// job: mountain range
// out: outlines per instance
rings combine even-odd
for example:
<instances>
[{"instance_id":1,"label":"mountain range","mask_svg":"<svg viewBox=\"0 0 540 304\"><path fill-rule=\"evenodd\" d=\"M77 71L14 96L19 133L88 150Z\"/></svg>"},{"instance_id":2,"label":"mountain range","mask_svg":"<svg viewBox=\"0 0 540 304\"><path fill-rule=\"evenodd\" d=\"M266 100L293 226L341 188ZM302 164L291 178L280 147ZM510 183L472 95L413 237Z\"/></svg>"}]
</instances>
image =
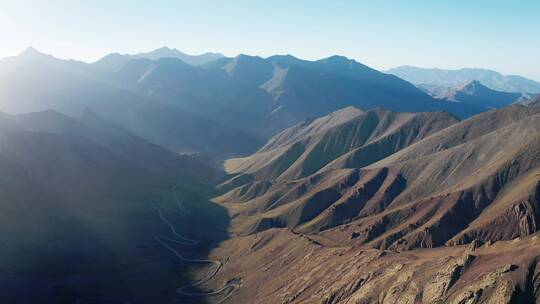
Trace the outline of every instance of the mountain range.
<instances>
[{"instance_id":1,"label":"mountain range","mask_svg":"<svg viewBox=\"0 0 540 304\"><path fill-rule=\"evenodd\" d=\"M474 80L479 81L486 86L494 90L506 92L536 93L540 93L540 83L536 81L517 75L504 75L492 70L471 68L467 68L456 70L449 70L433 68L421 68L410 66L401 66L387 71L387 73L393 74L416 85L434 85L440 87L455 87Z\"/></svg>"},{"instance_id":2,"label":"mountain range","mask_svg":"<svg viewBox=\"0 0 540 304\"><path fill-rule=\"evenodd\" d=\"M240 55L234 58L220 58L199 67L190 66L176 58L162 58L158 60L141 59L130 61L114 72L114 78L121 79L126 86L134 87L141 94L231 127L250 131L255 136L265 140L280 131L308 118L320 116L350 105L356 106L366 110L376 107L382 107L397 111L426 111L447 110L461 117L466 117L488 109L487 107L468 104L459 105L434 99L409 83L394 76L379 72L353 60L338 55L316 61L308 61L296 58L290 55L264 58L254 56Z\"/></svg>"},{"instance_id":3,"label":"mountain range","mask_svg":"<svg viewBox=\"0 0 540 304\"><path fill-rule=\"evenodd\" d=\"M229 127L212 120L184 111L180 108L156 101L138 92L108 74L86 63L62 60L29 49L18 56L0 60L0 108L5 112L13 114L41 111L51 109L72 116L81 115L85 109L89 109L104 119L113 123L148 141L178 152L202 152L221 155L234 154L255 149L259 143L257 139L243 131ZM201 135L195 134L194 130L198 130ZM240 137L242 142L235 142Z\"/></svg>"},{"instance_id":4,"label":"mountain range","mask_svg":"<svg viewBox=\"0 0 540 304\"><path fill-rule=\"evenodd\" d=\"M458 102L490 107L491 108L499 108L514 103L526 103L534 97L534 94L513 92L504 92L491 89L485 86L477 80L473 80L457 86L455 87L443 87L432 85L418 85L418 87L437 99L454 102Z\"/></svg>"},{"instance_id":5,"label":"mountain range","mask_svg":"<svg viewBox=\"0 0 540 304\"><path fill-rule=\"evenodd\" d=\"M462 76L425 76L427 80L419 83L376 70L341 55L310 61L288 55L227 57L212 53L193 56L165 47L151 52L132 55L111 54L93 63L59 59L30 48L18 56L0 59L0 262L0 303L341 303L540 303L540 96L530 81L510 76L502 79Z\"/></svg>"},{"instance_id":6,"label":"mountain range","mask_svg":"<svg viewBox=\"0 0 540 304\"><path fill-rule=\"evenodd\" d=\"M93 64L58 59L30 48L18 56L0 60L0 85L1 109L12 114L52 109L68 115L79 115L86 107L104 118L151 142L179 152L203 152L221 156L242 155L252 152L266 140L282 130L306 119L323 115L347 106L355 106L365 110L381 107L391 110L413 112L442 110L451 112L460 117L466 117L487 110L487 106L469 103L460 104L435 99L413 85L395 76L382 73L348 58L336 56L316 61L306 61L289 55L264 58L242 55L232 58L220 57L199 66L190 65L180 59L177 51L163 48L144 55L130 56L110 55ZM192 130L200 130L202 136L194 136Z\"/></svg>"},{"instance_id":7,"label":"mountain range","mask_svg":"<svg viewBox=\"0 0 540 304\"><path fill-rule=\"evenodd\" d=\"M118 70L117 75L127 82L135 82L142 93L185 110L237 128L252 130L255 135L266 140L271 135L307 118L323 115L348 105L353 105L367 109L379 106L397 110L421 111L441 108L452 111L461 116L467 116L486 109L480 106L457 106L452 103L437 102L410 84L396 77L378 72L355 61L342 57L336 56L314 62L302 60L291 56L273 56L266 59L247 55L240 55L234 58L222 58L201 67L193 67L171 58L163 58L157 61L147 60L133 60Z\"/></svg>"}]
</instances>

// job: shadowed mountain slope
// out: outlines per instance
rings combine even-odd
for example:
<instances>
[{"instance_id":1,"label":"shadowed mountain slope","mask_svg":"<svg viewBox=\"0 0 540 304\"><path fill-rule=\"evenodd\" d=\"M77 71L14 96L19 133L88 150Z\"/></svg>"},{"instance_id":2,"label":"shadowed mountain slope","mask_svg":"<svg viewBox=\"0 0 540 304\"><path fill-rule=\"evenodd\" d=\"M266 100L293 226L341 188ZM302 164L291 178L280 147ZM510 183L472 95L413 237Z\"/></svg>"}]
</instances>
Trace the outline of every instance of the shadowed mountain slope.
<instances>
[{"instance_id":1,"label":"shadowed mountain slope","mask_svg":"<svg viewBox=\"0 0 540 304\"><path fill-rule=\"evenodd\" d=\"M267 70L270 62L274 67L272 77L260 84L262 89L268 92L279 106L272 115L291 115L301 120L311 117L322 116L341 108L352 105L366 110L377 107L381 107L391 110L416 112L423 111L450 110L461 116L467 116L481 111L481 109L473 107L458 108L451 104L441 103L436 103L422 92L412 85L392 75L384 74L350 59L340 56L334 56L316 61L306 61L288 55L267 57L266 62L260 62L261 70ZM305 102L309 102L309 106L305 106Z\"/></svg>"},{"instance_id":2,"label":"shadowed mountain slope","mask_svg":"<svg viewBox=\"0 0 540 304\"><path fill-rule=\"evenodd\" d=\"M434 99L411 84L393 75L384 74L345 57L335 56L316 61L302 60L289 55L264 58L254 56L240 55L234 58L221 58L200 67L196 67L183 63L179 58L162 58L158 60L138 59L129 61L114 73L113 77L122 79L124 85L161 102L238 129L247 130L257 137L267 139L282 130L309 118L322 116L347 106L355 106L365 110L381 107L396 111L416 112L446 110L463 118L487 110L485 106L473 104L459 104Z\"/></svg>"},{"instance_id":3,"label":"shadowed mountain slope","mask_svg":"<svg viewBox=\"0 0 540 304\"><path fill-rule=\"evenodd\" d=\"M468 243L473 240L494 241L529 235L539 230L540 209L538 203L540 175L538 152L540 148L540 107L513 105L501 109L486 112L433 133L375 163L348 166L342 161L329 165L313 175L298 179L286 180L250 181L215 199L228 207L233 216L235 230L251 233L275 227L289 227L302 232L320 235L341 242L380 248L406 249Z\"/></svg>"},{"instance_id":4,"label":"shadowed mountain slope","mask_svg":"<svg viewBox=\"0 0 540 304\"><path fill-rule=\"evenodd\" d=\"M124 298L142 303L164 302L174 298L174 288L163 293L163 282L177 283L181 280L188 281L192 278L183 270L171 274L171 266L164 262L171 257L152 241L156 234L170 232L160 220L153 206L161 206L169 216L175 219L177 230L191 234L189 227L195 222L203 222L196 214L189 218L170 215L176 206L171 194L171 186L176 185L176 195L190 206L191 210L204 210L206 218L212 218L212 227L226 226L226 215L206 201L204 196L211 190L211 184L220 176L221 172L195 156L181 156L145 141L101 119L88 111L80 118L71 118L50 110L45 112L16 115L0 114L0 234L4 246L0 258L3 262L0 274L0 285L5 288L1 298L3 302L38 303L44 300L62 303L73 303L82 297L107 297ZM211 229L201 228L196 232L204 240ZM214 239L226 238L223 231L212 231ZM143 273L146 277L137 279L132 273Z\"/></svg>"},{"instance_id":5,"label":"shadowed mountain slope","mask_svg":"<svg viewBox=\"0 0 540 304\"><path fill-rule=\"evenodd\" d=\"M257 87L251 87L245 85L222 70L209 70L191 66L175 58L165 58L155 61L144 59L132 60L114 75L120 79L128 86L132 86L145 95L151 98L194 114L238 129L247 130L255 135L260 136L264 125L260 125L261 121L268 112L272 102L270 97Z\"/></svg>"},{"instance_id":6,"label":"shadowed mountain slope","mask_svg":"<svg viewBox=\"0 0 540 304\"><path fill-rule=\"evenodd\" d=\"M411 84L393 75L385 74L345 57L335 56L315 61L302 60L289 55L265 58L243 55L232 58L219 58L199 66L193 66L183 61L174 50L162 49L151 56L137 56L128 60L124 55L113 54L103 59L102 64L112 66L107 69L100 68L98 64L86 64L81 62L60 60L31 49L18 56L0 61L1 96L0 110L10 113L41 111L50 108L69 115L79 115L86 107L103 118L151 142L179 152L204 152L223 157L251 153L270 137L291 126L310 118L322 116L348 106L355 106L365 110L381 107L393 111L416 112L448 111L459 117L466 117L487 110L489 106L471 102L458 103L434 99ZM194 130L202 136L194 136Z\"/></svg>"},{"instance_id":7,"label":"shadowed mountain slope","mask_svg":"<svg viewBox=\"0 0 540 304\"><path fill-rule=\"evenodd\" d=\"M259 143L257 139L241 131L163 103L151 99L122 84L113 76L97 71L93 67L83 63L61 60L30 50L18 56L0 61L0 65L8 70L1 76L0 93L0 110L9 113L19 113L40 111L51 109L73 116L78 116L87 108L107 120L126 129L150 142L181 152L204 152L223 155L233 155L255 150Z\"/></svg>"},{"instance_id":8,"label":"shadowed mountain slope","mask_svg":"<svg viewBox=\"0 0 540 304\"><path fill-rule=\"evenodd\" d=\"M219 175L219 170L212 167L210 163L206 163L196 155L179 155L154 144L149 143L117 126L106 121L89 110L85 110L80 118L72 118L51 110L46 111L14 115L0 113L0 128L7 130L26 131L40 133L56 134L76 138L84 138L109 150L120 155L134 164L167 178L187 178L207 182Z\"/></svg>"},{"instance_id":9,"label":"shadowed mountain slope","mask_svg":"<svg viewBox=\"0 0 540 304\"><path fill-rule=\"evenodd\" d=\"M289 56L275 56L264 58L242 55L232 58L219 58L199 66L190 65L174 54L175 50L163 49L154 55L129 57L113 54L94 64L60 60L30 49L19 56L0 61L1 96L4 102L0 104L0 110L10 113L20 113L44 110L50 108L69 115L79 115L85 108L147 140L176 151L187 152L197 151L226 156L250 153L264 141L286 128L312 117L322 116L347 106L356 106L366 110L381 107L396 111L419 112L445 110L463 118L488 109L482 105L442 101L434 99L409 83L395 76L379 72L348 58L335 56L316 61L308 61ZM197 129L204 136L192 136Z\"/></svg>"}]
</instances>

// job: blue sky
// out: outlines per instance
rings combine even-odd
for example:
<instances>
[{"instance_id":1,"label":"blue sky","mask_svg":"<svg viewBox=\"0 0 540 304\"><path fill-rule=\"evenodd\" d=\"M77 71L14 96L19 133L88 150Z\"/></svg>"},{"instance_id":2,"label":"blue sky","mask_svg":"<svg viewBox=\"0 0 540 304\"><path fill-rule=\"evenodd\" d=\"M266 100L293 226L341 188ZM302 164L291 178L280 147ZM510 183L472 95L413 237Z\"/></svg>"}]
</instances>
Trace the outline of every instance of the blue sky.
<instances>
[{"instance_id":1,"label":"blue sky","mask_svg":"<svg viewBox=\"0 0 540 304\"><path fill-rule=\"evenodd\" d=\"M520 74L540 81L540 24L537 20L540 9L540 1L459 0L449 1L399 1L305 1L301 0L247 1L126 1L38 0L30 1L0 0L0 57L15 55L30 45L58 57L93 61L111 52L132 53L151 50L165 45L193 54L209 51L220 52L231 57L240 53L264 56L289 53L301 58L316 59L336 54L346 55L379 70L406 64L419 66L447 68L480 67L493 69L506 74Z\"/></svg>"}]
</instances>

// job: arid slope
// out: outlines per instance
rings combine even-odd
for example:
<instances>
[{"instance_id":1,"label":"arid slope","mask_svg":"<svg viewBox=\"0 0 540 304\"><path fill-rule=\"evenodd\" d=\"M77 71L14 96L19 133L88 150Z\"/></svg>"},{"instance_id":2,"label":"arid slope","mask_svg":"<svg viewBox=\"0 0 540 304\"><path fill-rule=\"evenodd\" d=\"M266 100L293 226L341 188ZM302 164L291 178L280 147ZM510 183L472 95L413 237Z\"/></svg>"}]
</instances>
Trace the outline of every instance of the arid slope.
<instances>
[{"instance_id":1,"label":"arid slope","mask_svg":"<svg viewBox=\"0 0 540 304\"><path fill-rule=\"evenodd\" d=\"M402 149L379 161L363 166L355 166L348 162L339 160L306 177L291 179L259 180L250 181L215 199L228 207L233 217L233 228L239 233L254 233L274 227L288 227L304 233L317 234L344 244L352 244L378 248L407 249L469 243L475 239L489 241L506 240L531 234L539 230L540 160L540 107L514 105L481 114L438 131Z\"/></svg>"},{"instance_id":2,"label":"arid slope","mask_svg":"<svg viewBox=\"0 0 540 304\"><path fill-rule=\"evenodd\" d=\"M334 167L362 167L379 160L409 145L458 121L451 115L443 112L429 113L397 113L380 109L376 109L363 112L353 107L349 107L314 120L310 120L285 130L274 137L254 155L241 159L231 159L224 165L232 173L251 174L256 180L283 180L303 177L313 174L325 166Z\"/></svg>"},{"instance_id":3,"label":"arid slope","mask_svg":"<svg viewBox=\"0 0 540 304\"><path fill-rule=\"evenodd\" d=\"M223 243L213 253L228 261L216 279L216 285L231 278L241 279L242 285L226 303L306 303L331 303L335 304L370 303L390 304L395 303L450 303L454 304L503 303L540 303L540 236L536 234L526 238L488 244L476 243L469 245L407 251L400 253L394 251L341 246L331 246L323 244L306 235L296 235L285 229L272 229L253 235L234 238Z\"/></svg>"},{"instance_id":4,"label":"arid slope","mask_svg":"<svg viewBox=\"0 0 540 304\"><path fill-rule=\"evenodd\" d=\"M239 174L222 184L221 189L230 191L214 199L228 209L233 219L231 229L236 235L211 253L228 261L216 279L216 284L235 278L243 284L230 299L228 303L242 303L251 298L258 303L467 303L540 303L540 153L540 106L532 104L530 106L514 105L480 114L427 135L378 161L370 162L365 166L342 160L344 156L339 157L313 174L298 178L257 179L257 174ZM315 138L320 130L324 132L339 127L330 116L289 129L264 146L269 151L280 149L279 140L287 147L306 138ZM358 112L345 123L367 114ZM398 124L395 134L406 124ZM332 127L325 128L325 121Z\"/></svg>"}]
</instances>

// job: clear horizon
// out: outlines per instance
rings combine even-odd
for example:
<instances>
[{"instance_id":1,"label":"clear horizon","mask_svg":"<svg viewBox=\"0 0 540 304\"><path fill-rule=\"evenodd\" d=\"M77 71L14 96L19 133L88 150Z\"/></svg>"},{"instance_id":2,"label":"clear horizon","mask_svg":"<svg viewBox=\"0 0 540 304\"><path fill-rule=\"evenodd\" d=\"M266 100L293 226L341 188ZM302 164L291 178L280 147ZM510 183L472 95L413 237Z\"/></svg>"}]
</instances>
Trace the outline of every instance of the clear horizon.
<instances>
[{"instance_id":1,"label":"clear horizon","mask_svg":"<svg viewBox=\"0 0 540 304\"><path fill-rule=\"evenodd\" d=\"M540 2L524 1L516 4L503 1L455 1L446 3L429 1L374 1L329 3L321 1L276 1L269 4L259 1L238 1L231 3L204 1L160 1L151 4L140 1L92 2L59 0L53 2L39 1L29 4L8 0L0 4L0 39L7 41L0 49L0 58L16 55L30 46L59 58L92 62L114 52L131 54L150 51L165 46L190 54L217 52L231 57L240 54L256 55L266 57L276 54L289 54L301 58L311 60L337 55L343 55L379 70L384 70L403 65L444 69L481 68L493 70L505 75L520 75L540 82L540 63L536 58L540 42L535 38L540 29L535 17L540 8Z\"/></svg>"}]
</instances>

